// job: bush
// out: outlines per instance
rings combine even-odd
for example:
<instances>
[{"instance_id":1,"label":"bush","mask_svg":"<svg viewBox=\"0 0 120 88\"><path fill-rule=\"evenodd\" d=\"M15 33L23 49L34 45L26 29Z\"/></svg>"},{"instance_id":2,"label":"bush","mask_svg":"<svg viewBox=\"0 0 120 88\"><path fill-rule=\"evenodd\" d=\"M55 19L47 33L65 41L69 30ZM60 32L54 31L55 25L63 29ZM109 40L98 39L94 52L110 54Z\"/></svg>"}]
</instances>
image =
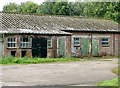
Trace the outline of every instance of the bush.
<instances>
[{"instance_id":1,"label":"bush","mask_svg":"<svg viewBox=\"0 0 120 88\"><path fill-rule=\"evenodd\" d=\"M0 64L6 64L13 63L13 60L16 58L11 56L10 57L6 57L1 59L0 62Z\"/></svg>"}]
</instances>

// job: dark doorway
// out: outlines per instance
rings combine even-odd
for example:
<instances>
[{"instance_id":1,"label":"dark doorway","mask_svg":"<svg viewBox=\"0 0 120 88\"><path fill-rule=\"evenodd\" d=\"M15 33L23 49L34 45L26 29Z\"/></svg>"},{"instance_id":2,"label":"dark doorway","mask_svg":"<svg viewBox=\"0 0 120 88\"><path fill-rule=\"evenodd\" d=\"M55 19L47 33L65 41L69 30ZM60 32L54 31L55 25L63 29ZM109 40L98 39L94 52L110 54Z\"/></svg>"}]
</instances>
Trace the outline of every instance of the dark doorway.
<instances>
[{"instance_id":1,"label":"dark doorway","mask_svg":"<svg viewBox=\"0 0 120 88\"><path fill-rule=\"evenodd\" d=\"M26 55L26 51L21 51L21 57L25 57Z\"/></svg>"},{"instance_id":2,"label":"dark doorway","mask_svg":"<svg viewBox=\"0 0 120 88\"><path fill-rule=\"evenodd\" d=\"M37 57L46 58L47 56L47 38L33 38L32 41L32 55L33 57Z\"/></svg>"},{"instance_id":3,"label":"dark doorway","mask_svg":"<svg viewBox=\"0 0 120 88\"><path fill-rule=\"evenodd\" d=\"M11 56L15 57L16 55L16 51L11 51Z\"/></svg>"}]
</instances>

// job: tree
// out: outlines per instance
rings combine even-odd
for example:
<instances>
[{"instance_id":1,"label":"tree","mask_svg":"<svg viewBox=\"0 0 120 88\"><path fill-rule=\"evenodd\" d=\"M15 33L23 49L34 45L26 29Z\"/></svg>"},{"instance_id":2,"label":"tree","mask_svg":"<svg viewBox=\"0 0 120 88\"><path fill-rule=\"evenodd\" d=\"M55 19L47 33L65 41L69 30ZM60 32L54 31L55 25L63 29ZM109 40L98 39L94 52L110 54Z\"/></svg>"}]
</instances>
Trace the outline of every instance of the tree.
<instances>
[{"instance_id":1,"label":"tree","mask_svg":"<svg viewBox=\"0 0 120 88\"><path fill-rule=\"evenodd\" d=\"M52 14L52 9L55 3L56 2L44 2L43 4L39 5L39 6L37 10L37 14Z\"/></svg>"},{"instance_id":2,"label":"tree","mask_svg":"<svg viewBox=\"0 0 120 88\"><path fill-rule=\"evenodd\" d=\"M56 2L53 7L52 9L52 13L55 15L71 15L69 14L70 10L69 7L68 2Z\"/></svg>"},{"instance_id":3,"label":"tree","mask_svg":"<svg viewBox=\"0 0 120 88\"><path fill-rule=\"evenodd\" d=\"M38 8L38 4L36 4L33 2L32 2L28 1L30 2L21 3L21 5L19 7L19 12L22 13L36 13Z\"/></svg>"},{"instance_id":4,"label":"tree","mask_svg":"<svg viewBox=\"0 0 120 88\"><path fill-rule=\"evenodd\" d=\"M15 3L9 3L9 4L4 6L3 8L3 12L8 12L13 13L18 12L18 5Z\"/></svg>"}]
</instances>

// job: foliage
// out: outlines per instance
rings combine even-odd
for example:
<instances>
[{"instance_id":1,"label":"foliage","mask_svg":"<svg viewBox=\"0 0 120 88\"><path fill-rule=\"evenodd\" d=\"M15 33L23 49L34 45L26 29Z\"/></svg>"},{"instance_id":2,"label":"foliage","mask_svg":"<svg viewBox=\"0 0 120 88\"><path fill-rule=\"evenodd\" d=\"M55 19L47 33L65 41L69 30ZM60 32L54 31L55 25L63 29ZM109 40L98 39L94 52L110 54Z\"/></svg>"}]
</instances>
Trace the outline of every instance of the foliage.
<instances>
[{"instance_id":1,"label":"foliage","mask_svg":"<svg viewBox=\"0 0 120 88\"><path fill-rule=\"evenodd\" d=\"M69 2L66 0L66 2L62 2L62 0L51 0L51 2L48 0L46 0L46 1L39 5L33 2L27 2L19 4L19 5L15 3L9 3L9 4L4 6L3 11L3 12L18 13L27 13L42 14L59 15L76 16L92 17L96 17L111 19L117 22L120 22L119 20L120 16L119 13L120 9L119 4L120 6L120 2Z\"/></svg>"},{"instance_id":2,"label":"foliage","mask_svg":"<svg viewBox=\"0 0 120 88\"><path fill-rule=\"evenodd\" d=\"M3 8L3 12L11 12L12 13L19 12L18 9L19 6L15 3L9 3L9 4L4 6Z\"/></svg>"},{"instance_id":3,"label":"foliage","mask_svg":"<svg viewBox=\"0 0 120 88\"><path fill-rule=\"evenodd\" d=\"M25 57L21 58L13 57L6 57L0 60L0 64L31 64L42 63L55 62L67 62L76 61L80 61L80 59L78 58L29 58Z\"/></svg>"},{"instance_id":4,"label":"foliage","mask_svg":"<svg viewBox=\"0 0 120 88\"><path fill-rule=\"evenodd\" d=\"M99 83L98 86L118 86L118 78L113 78L115 79L104 81Z\"/></svg>"},{"instance_id":5,"label":"foliage","mask_svg":"<svg viewBox=\"0 0 120 88\"><path fill-rule=\"evenodd\" d=\"M89 61L93 60L106 61L111 61L113 57L114 59L115 57L108 56L104 57L89 57L75 58L74 57L68 58L37 58L39 57L31 58L24 57L22 58L23 57L16 58L18 57L14 57L8 56L10 57L5 57L2 59L0 59L0 64L32 64L41 63L56 62L65 62L80 61L88 61L89 59Z\"/></svg>"},{"instance_id":6,"label":"foliage","mask_svg":"<svg viewBox=\"0 0 120 88\"><path fill-rule=\"evenodd\" d=\"M30 2L21 3L21 4L18 8L20 13L36 13L37 12L36 9L38 9L38 5L34 3L29 1Z\"/></svg>"}]
</instances>

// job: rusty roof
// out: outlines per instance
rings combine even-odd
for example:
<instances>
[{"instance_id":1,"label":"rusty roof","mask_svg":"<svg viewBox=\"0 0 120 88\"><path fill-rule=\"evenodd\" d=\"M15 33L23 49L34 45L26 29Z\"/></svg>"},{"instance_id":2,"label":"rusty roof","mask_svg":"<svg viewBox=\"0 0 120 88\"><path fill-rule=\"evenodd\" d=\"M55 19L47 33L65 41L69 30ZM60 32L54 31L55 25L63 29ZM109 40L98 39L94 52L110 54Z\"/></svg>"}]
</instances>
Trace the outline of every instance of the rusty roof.
<instances>
[{"instance_id":1,"label":"rusty roof","mask_svg":"<svg viewBox=\"0 0 120 88\"><path fill-rule=\"evenodd\" d=\"M43 16L33 15L17 14L0 13L0 33L29 33L46 34L72 34L64 31L93 31L112 32L120 32L120 30L118 28L118 23L114 22L110 20L96 19L91 19L75 17L59 16Z\"/></svg>"}]
</instances>

